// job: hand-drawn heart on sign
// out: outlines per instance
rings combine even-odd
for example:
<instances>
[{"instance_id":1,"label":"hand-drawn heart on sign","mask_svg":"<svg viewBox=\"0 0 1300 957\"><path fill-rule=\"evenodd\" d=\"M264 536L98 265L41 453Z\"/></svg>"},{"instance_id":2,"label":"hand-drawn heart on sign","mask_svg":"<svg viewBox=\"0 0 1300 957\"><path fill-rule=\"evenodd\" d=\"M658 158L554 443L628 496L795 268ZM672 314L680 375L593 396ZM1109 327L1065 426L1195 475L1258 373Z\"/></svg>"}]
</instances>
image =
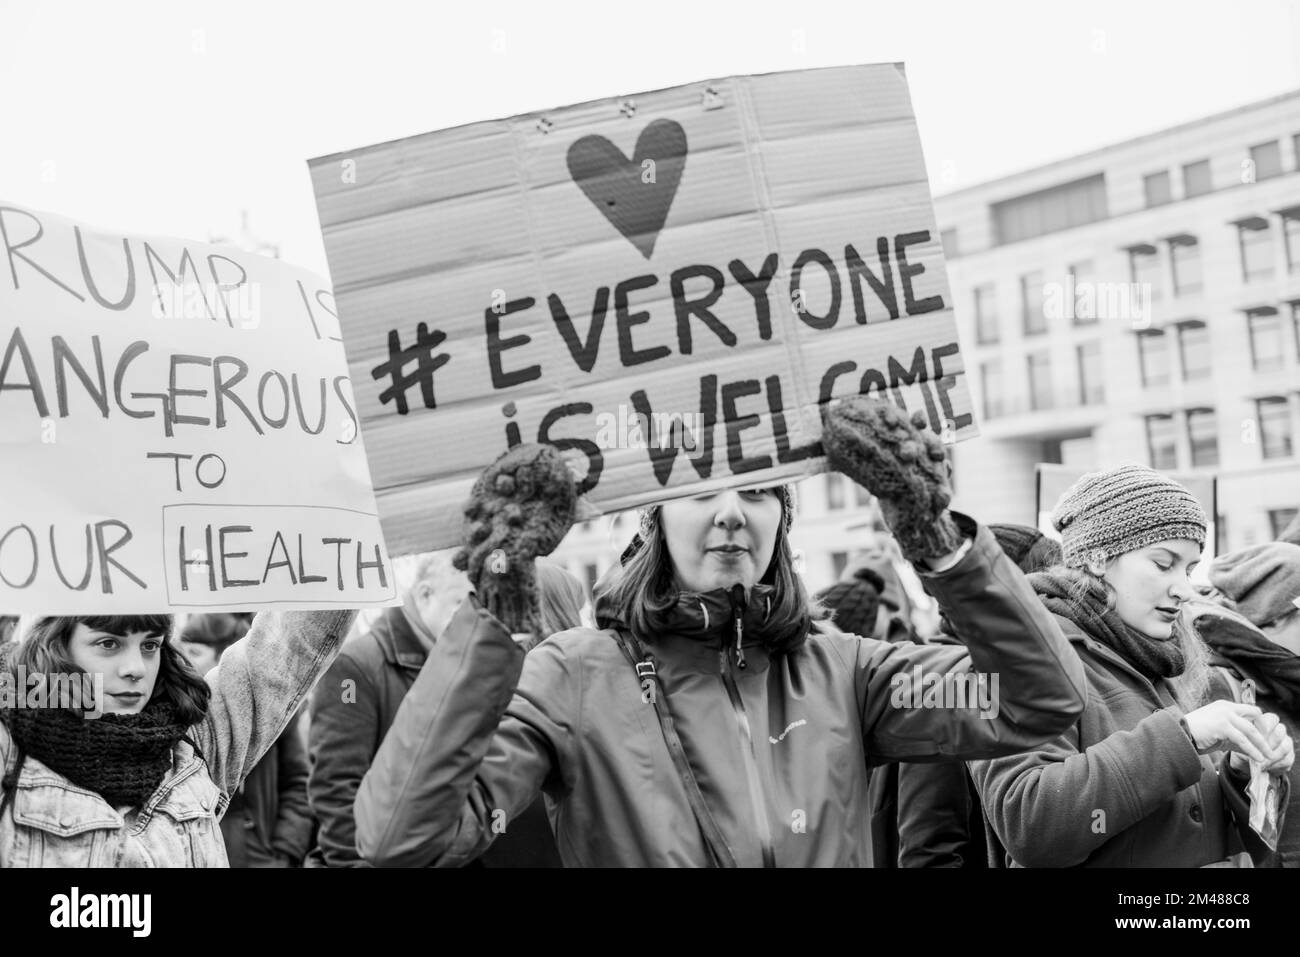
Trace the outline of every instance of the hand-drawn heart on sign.
<instances>
[{"instance_id":1,"label":"hand-drawn heart on sign","mask_svg":"<svg viewBox=\"0 0 1300 957\"><path fill-rule=\"evenodd\" d=\"M687 144L685 132L681 125L671 120L659 119L649 124L639 135L632 160L627 159L619 148L602 135L587 135L574 142L568 150L567 165L572 178L596 208L649 260L676 193L686 160Z\"/></svg>"}]
</instances>

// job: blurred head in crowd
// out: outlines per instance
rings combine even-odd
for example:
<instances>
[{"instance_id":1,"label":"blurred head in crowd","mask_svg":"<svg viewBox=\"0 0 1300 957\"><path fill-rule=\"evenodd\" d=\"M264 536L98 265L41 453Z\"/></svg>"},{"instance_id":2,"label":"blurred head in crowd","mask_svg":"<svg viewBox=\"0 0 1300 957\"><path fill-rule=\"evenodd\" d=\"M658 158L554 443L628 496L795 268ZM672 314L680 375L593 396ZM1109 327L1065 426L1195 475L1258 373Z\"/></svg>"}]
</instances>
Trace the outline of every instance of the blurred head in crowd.
<instances>
[{"instance_id":1,"label":"blurred head in crowd","mask_svg":"<svg viewBox=\"0 0 1300 957\"><path fill-rule=\"evenodd\" d=\"M1210 582L1235 605L1236 610L1276 643L1300 655L1300 546L1280 541L1250 547L1215 559L1210 568Z\"/></svg>"},{"instance_id":2,"label":"blurred head in crowd","mask_svg":"<svg viewBox=\"0 0 1300 957\"><path fill-rule=\"evenodd\" d=\"M35 618L26 633L17 636L19 643L11 661L11 668L24 667L28 676L36 674L56 675L82 672L102 675L104 699L100 704L103 713L128 715L142 712L151 702L165 700L175 707L178 720L194 724L205 716L210 693L208 687L187 663L181 651L169 640L175 622L171 615L130 615L126 616L51 616Z\"/></svg>"},{"instance_id":3,"label":"blurred head in crowd","mask_svg":"<svg viewBox=\"0 0 1300 957\"><path fill-rule=\"evenodd\" d=\"M1026 574L1041 571L1062 563L1062 551L1059 543L1041 533L1038 529L1028 526L1013 524L989 524L989 529L1006 555Z\"/></svg>"},{"instance_id":4,"label":"blurred head in crowd","mask_svg":"<svg viewBox=\"0 0 1300 957\"><path fill-rule=\"evenodd\" d=\"M856 569L851 580L838 582L818 593L817 597L823 604L834 612L833 623L842 631L850 634L871 637L880 631L880 618L889 614L888 608L882 604L882 595L885 589L885 582L881 575L872 569L864 567Z\"/></svg>"},{"instance_id":5,"label":"blurred head in crowd","mask_svg":"<svg viewBox=\"0 0 1300 957\"><path fill-rule=\"evenodd\" d=\"M178 636L180 649L195 670L201 675L205 675L217 665L226 649L245 636L250 624L243 615L230 613L203 613L190 615L186 620Z\"/></svg>"},{"instance_id":6,"label":"blurred head in crowd","mask_svg":"<svg viewBox=\"0 0 1300 957\"><path fill-rule=\"evenodd\" d=\"M459 606L472 589L467 575L453 567L452 559L457 549L446 549L419 555L415 566L412 580L403 597L404 610L409 621L427 643L434 642L440 637Z\"/></svg>"},{"instance_id":7,"label":"blurred head in crowd","mask_svg":"<svg viewBox=\"0 0 1300 957\"><path fill-rule=\"evenodd\" d=\"M529 648L548 636L583 625L582 610L586 602L586 595L580 582L564 568L555 562L544 558L536 560L538 591L539 591L541 635L531 637Z\"/></svg>"}]
</instances>

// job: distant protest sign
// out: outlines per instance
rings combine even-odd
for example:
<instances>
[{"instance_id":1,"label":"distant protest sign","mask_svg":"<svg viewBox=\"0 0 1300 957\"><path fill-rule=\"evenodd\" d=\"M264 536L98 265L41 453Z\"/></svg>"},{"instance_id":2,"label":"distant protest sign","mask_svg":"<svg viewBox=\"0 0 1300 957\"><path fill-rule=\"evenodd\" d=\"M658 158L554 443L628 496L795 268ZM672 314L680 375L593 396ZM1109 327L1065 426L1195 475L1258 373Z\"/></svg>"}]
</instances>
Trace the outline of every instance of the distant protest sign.
<instances>
[{"instance_id":1,"label":"distant protest sign","mask_svg":"<svg viewBox=\"0 0 1300 957\"><path fill-rule=\"evenodd\" d=\"M393 578L373 495L332 296L326 282L303 270L238 250L198 243L104 232L54 215L0 202L0 586L0 612L52 614L147 613L187 609L360 607L393 603Z\"/></svg>"},{"instance_id":2,"label":"distant protest sign","mask_svg":"<svg viewBox=\"0 0 1300 957\"><path fill-rule=\"evenodd\" d=\"M460 509L481 469L515 443L545 441L566 452L592 514L720 488L783 481L822 471L819 406L834 397L866 392L924 412L933 430L955 440L976 434L918 132L901 65L885 64L722 79L436 132L313 160L311 170L380 511L393 554L454 544L460 533Z\"/></svg>"}]
</instances>

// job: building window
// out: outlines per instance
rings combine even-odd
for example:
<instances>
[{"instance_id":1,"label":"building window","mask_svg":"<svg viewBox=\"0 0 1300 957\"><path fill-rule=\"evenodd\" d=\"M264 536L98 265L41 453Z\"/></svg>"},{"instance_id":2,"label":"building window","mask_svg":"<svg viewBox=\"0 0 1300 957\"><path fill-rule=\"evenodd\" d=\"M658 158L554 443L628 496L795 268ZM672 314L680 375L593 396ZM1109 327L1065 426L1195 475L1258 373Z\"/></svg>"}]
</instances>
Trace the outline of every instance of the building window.
<instances>
[{"instance_id":1,"label":"building window","mask_svg":"<svg viewBox=\"0 0 1300 957\"><path fill-rule=\"evenodd\" d=\"M853 487L855 494L855 501L857 506L862 507L870 506L873 497L870 491L861 485L846 478L846 482Z\"/></svg>"},{"instance_id":2,"label":"building window","mask_svg":"<svg viewBox=\"0 0 1300 957\"><path fill-rule=\"evenodd\" d=\"M1212 192L1212 183L1209 159L1183 165L1184 196L1190 198Z\"/></svg>"},{"instance_id":3,"label":"building window","mask_svg":"<svg viewBox=\"0 0 1300 957\"><path fill-rule=\"evenodd\" d=\"M1184 234L1169 239L1173 278L1173 292L1174 296L1198 294L1202 289L1202 268L1199 242L1195 236Z\"/></svg>"},{"instance_id":4,"label":"building window","mask_svg":"<svg viewBox=\"0 0 1300 957\"><path fill-rule=\"evenodd\" d=\"M1297 508L1283 508L1281 509L1272 509L1268 511L1272 539L1276 542L1300 512Z\"/></svg>"},{"instance_id":5,"label":"building window","mask_svg":"<svg viewBox=\"0 0 1300 957\"><path fill-rule=\"evenodd\" d=\"M1255 216L1237 222L1243 275L1244 281L1249 282L1256 280L1272 278L1274 271L1272 234L1268 220L1262 217Z\"/></svg>"},{"instance_id":6,"label":"building window","mask_svg":"<svg viewBox=\"0 0 1300 957\"><path fill-rule=\"evenodd\" d=\"M830 552L832 567L832 576L834 581L838 582L847 567L848 556L846 552L837 552Z\"/></svg>"},{"instance_id":7,"label":"building window","mask_svg":"<svg viewBox=\"0 0 1300 957\"><path fill-rule=\"evenodd\" d=\"M1282 368L1284 352L1282 318L1276 308L1270 306L1249 310L1246 314L1248 326L1253 369L1258 372L1273 371Z\"/></svg>"},{"instance_id":8,"label":"building window","mask_svg":"<svg viewBox=\"0 0 1300 957\"><path fill-rule=\"evenodd\" d=\"M828 511L842 510L845 506L844 488L841 481L842 477L838 472L826 472L825 476Z\"/></svg>"},{"instance_id":9,"label":"building window","mask_svg":"<svg viewBox=\"0 0 1300 957\"><path fill-rule=\"evenodd\" d=\"M1028 367L1031 409L1037 411L1053 408L1050 367L1050 357L1047 351L1031 353L1028 357Z\"/></svg>"},{"instance_id":10,"label":"building window","mask_svg":"<svg viewBox=\"0 0 1300 957\"><path fill-rule=\"evenodd\" d=\"M1163 330L1139 330L1137 335L1142 383L1144 387L1150 388L1168 385L1170 380L1169 361L1166 339Z\"/></svg>"},{"instance_id":11,"label":"building window","mask_svg":"<svg viewBox=\"0 0 1300 957\"><path fill-rule=\"evenodd\" d=\"M1092 260L1075 263L1068 266L1074 292L1073 321L1075 325L1087 325L1097 322L1097 313L1095 281L1095 267Z\"/></svg>"},{"instance_id":12,"label":"building window","mask_svg":"<svg viewBox=\"0 0 1300 957\"><path fill-rule=\"evenodd\" d=\"M1250 147L1250 157L1254 171L1254 178L1256 182L1280 175L1282 171L1280 148L1280 142L1276 140Z\"/></svg>"},{"instance_id":13,"label":"building window","mask_svg":"<svg viewBox=\"0 0 1300 957\"><path fill-rule=\"evenodd\" d=\"M1288 274L1300 274L1300 206L1280 210L1285 256Z\"/></svg>"},{"instance_id":14,"label":"building window","mask_svg":"<svg viewBox=\"0 0 1300 957\"><path fill-rule=\"evenodd\" d=\"M996 203L990 207L996 244L1002 245L1106 219L1108 214L1105 181L1103 173L1091 177Z\"/></svg>"},{"instance_id":15,"label":"building window","mask_svg":"<svg viewBox=\"0 0 1300 957\"><path fill-rule=\"evenodd\" d=\"M946 258L954 258L958 256L957 233L955 227L954 229L941 230L940 237L941 247Z\"/></svg>"},{"instance_id":16,"label":"building window","mask_svg":"<svg viewBox=\"0 0 1300 957\"><path fill-rule=\"evenodd\" d=\"M1145 201L1148 208L1170 203L1172 199L1170 176L1168 170L1146 175L1144 179L1144 187Z\"/></svg>"},{"instance_id":17,"label":"building window","mask_svg":"<svg viewBox=\"0 0 1300 957\"><path fill-rule=\"evenodd\" d=\"M1004 415L1002 368L1001 360L995 359L981 364L981 379L984 419L992 419Z\"/></svg>"},{"instance_id":18,"label":"building window","mask_svg":"<svg viewBox=\"0 0 1300 957\"><path fill-rule=\"evenodd\" d=\"M1204 322L1197 320L1189 320L1178 324L1178 333L1180 357L1184 381L1189 381L1206 378L1211 374L1211 353L1208 327Z\"/></svg>"},{"instance_id":19,"label":"building window","mask_svg":"<svg viewBox=\"0 0 1300 957\"><path fill-rule=\"evenodd\" d=\"M1191 463L1193 467L1211 467L1219 464L1219 457L1216 415L1214 409L1200 408L1187 411L1187 430L1191 455Z\"/></svg>"},{"instance_id":20,"label":"building window","mask_svg":"<svg viewBox=\"0 0 1300 957\"><path fill-rule=\"evenodd\" d=\"M1291 456L1293 450L1291 417L1288 401L1285 395L1256 399L1256 408L1262 454L1263 459L1287 458Z\"/></svg>"},{"instance_id":21,"label":"building window","mask_svg":"<svg viewBox=\"0 0 1300 957\"><path fill-rule=\"evenodd\" d=\"M1155 301L1161 298L1163 284L1160 257L1156 247L1149 244L1139 244L1129 248L1131 282L1144 285L1149 289L1148 301Z\"/></svg>"},{"instance_id":22,"label":"building window","mask_svg":"<svg viewBox=\"0 0 1300 957\"><path fill-rule=\"evenodd\" d=\"M999 332L996 311L996 288L991 284L979 286L974 289L976 328L976 339L978 344L992 344L999 342Z\"/></svg>"},{"instance_id":23,"label":"building window","mask_svg":"<svg viewBox=\"0 0 1300 957\"><path fill-rule=\"evenodd\" d=\"M1104 388L1102 375L1101 348L1100 340L1093 340L1077 346L1080 398L1082 405L1100 404L1104 402Z\"/></svg>"},{"instance_id":24,"label":"building window","mask_svg":"<svg viewBox=\"0 0 1300 957\"><path fill-rule=\"evenodd\" d=\"M1293 333L1297 344L1297 360L1300 361L1300 300L1295 300L1290 303L1292 312Z\"/></svg>"},{"instance_id":25,"label":"building window","mask_svg":"<svg viewBox=\"0 0 1300 957\"><path fill-rule=\"evenodd\" d=\"M1160 470L1173 470L1177 468L1177 456L1174 421L1171 414L1145 416L1149 455L1152 469Z\"/></svg>"},{"instance_id":26,"label":"building window","mask_svg":"<svg viewBox=\"0 0 1300 957\"><path fill-rule=\"evenodd\" d=\"M1043 275L1040 270L1022 276L1020 282L1022 302L1022 310L1023 330L1026 335L1038 334L1046 331L1047 327L1043 288Z\"/></svg>"}]
</instances>

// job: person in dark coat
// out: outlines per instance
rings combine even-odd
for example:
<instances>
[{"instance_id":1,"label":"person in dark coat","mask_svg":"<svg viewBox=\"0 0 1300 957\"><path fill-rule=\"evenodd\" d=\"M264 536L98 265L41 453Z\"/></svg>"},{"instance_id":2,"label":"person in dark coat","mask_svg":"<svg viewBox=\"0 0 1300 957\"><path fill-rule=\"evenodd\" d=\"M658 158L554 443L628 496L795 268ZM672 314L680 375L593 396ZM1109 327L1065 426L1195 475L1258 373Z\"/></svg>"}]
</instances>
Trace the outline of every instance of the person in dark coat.
<instances>
[{"instance_id":1,"label":"person in dark coat","mask_svg":"<svg viewBox=\"0 0 1300 957\"><path fill-rule=\"evenodd\" d=\"M1255 705L1278 716L1293 739L1300 734L1300 546L1273 541L1219 557L1211 565L1210 580L1216 591L1209 600L1199 601L1188 607L1187 617L1212 651L1211 664L1216 668L1216 696ZM1300 765L1293 765L1289 777L1290 795L1277 849L1281 867L1300 867Z\"/></svg>"},{"instance_id":2,"label":"person in dark coat","mask_svg":"<svg viewBox=\"0 0 1300 957\"><path fill-rule=\"evenodd\" d=\"M924 868L928 867L973 868L996 866L1001 850L985 819L978 794L963 761L927 764L909 763L890 765L873 771L873 836L877 853L873 862L876 867ZM1060 545L1032 527L1010 524L992 523L988 526L1004 553L1026 574L1041 571L1060 561ZM939 635L929 641L938 644L956 644L946 619ZM907 640L920 641L913 632Z\"/></svg>"},{"instance_id":3,"label":"person in dark coat","mask_svg":"<svg viewBox=\"0 0 1300 957\"><path fill-rule=\"evenodd\" d=\"M422 555L400 606L385 609L367 633L350 636L336 661L313 691L310 708L308 793L313 814L319 823L317 842L307 866L369 867L356 850L354 804L358 788L391 725L401 703L449 621L470 590L467 578L453 567L448 551ZM539 800L510 825L509 831L480 862L480 866L560 866L543 803Z\"/></svg>"},{"instance_id":4,"label":"person in dark coat","mask_svg":"<svg viewBox=\"0 0 1300 957\"><path fill-rule=\"evenodd\" d=\"M295 717L233 795L220 825L231 867L300 867L311 847L314 826L307 798L308 765L306 752ZM251 615L207 612L190 616L179 636L180 648L200 675L205 675L218 664L226 649L246 634L251 624Z\"/></svg>"},{"instance_id":5,"label":"person in dark coat","mask_svg":"<svg viewBox=\"0 0 1300 957\"><path fill-rule=\"evenodd\" d=\"M1282 780L1294 761L1293 744L1277 717L1252 706L1222 700L1198 707L1178 698L1171 680L1188 668L1187 640L1179 620L1182 606L1194 597L1189 576L1200 559L1208 522L1203 507L1185 488L1144 466L1128 466L1086 475L1062 496L1052 520L1062 537L1063 565L1028 577L1041 601L1053 614L1084 665L1089 688L1085 710L1071 728L1049 744L1015 755L968 763L992 826L1015 866L1227 866L1242 847L1262 856L1262 847L1246 828L1236 830L1224 789L1239 797L1246 780L1247 759L1257 760ZM1227 749L1232 757L1216 762L1210 755Z\"/></svg>"}]
</instances>

